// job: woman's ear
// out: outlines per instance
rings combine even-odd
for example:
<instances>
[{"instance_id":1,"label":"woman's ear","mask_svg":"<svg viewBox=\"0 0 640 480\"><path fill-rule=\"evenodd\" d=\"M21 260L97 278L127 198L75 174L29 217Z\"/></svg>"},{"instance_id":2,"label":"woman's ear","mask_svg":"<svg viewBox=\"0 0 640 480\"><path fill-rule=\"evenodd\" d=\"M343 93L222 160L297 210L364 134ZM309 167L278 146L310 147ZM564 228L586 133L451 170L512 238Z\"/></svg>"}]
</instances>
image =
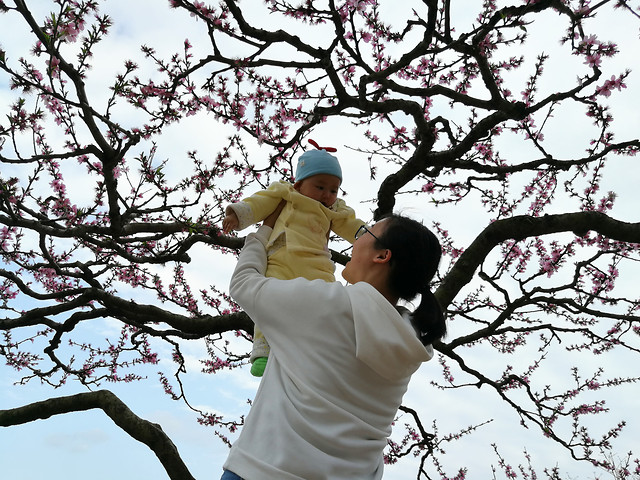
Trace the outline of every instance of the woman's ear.
<instances>
[{"instance_id":1,"label":"woman's ear","mask_svg":"<svg viewBox=\"0 0 640 480\"><path fill-rule=\"evenodd\" d=\"M391 250L389 249L381 249L383 250L379 250L374 259L374 263L378 263L382 264L390 262L392 254Z\"/></svg>"}]
</instances>

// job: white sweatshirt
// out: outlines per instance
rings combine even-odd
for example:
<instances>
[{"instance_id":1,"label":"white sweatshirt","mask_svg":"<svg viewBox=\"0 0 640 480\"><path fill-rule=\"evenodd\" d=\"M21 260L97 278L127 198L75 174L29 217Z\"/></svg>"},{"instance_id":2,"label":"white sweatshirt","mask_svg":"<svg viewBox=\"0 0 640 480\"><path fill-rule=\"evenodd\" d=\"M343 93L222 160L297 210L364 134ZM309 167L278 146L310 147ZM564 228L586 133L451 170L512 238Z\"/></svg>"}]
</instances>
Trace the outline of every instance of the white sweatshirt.
<instances>
[{"instance_id":1,"label":"white sweatshirt","mask_svg":"<svg viewBox=\"0 0 640 480\"><path fill-rule=\"evenodd\" d=\"M411 376L423 362L432 358L433 350L422 345L409 322L372 285L362 282L346 287L338 282L311 281L301 278L286 280L264 277L267 262L265 247L272 229L262 226L257 233L248 236L231 281L230 294L262 330L272 349L268 364L249 414L224 466L246 480L358 480L381 479L383 472L383 452L394 419Z\"/></svg>"}]
</instances>

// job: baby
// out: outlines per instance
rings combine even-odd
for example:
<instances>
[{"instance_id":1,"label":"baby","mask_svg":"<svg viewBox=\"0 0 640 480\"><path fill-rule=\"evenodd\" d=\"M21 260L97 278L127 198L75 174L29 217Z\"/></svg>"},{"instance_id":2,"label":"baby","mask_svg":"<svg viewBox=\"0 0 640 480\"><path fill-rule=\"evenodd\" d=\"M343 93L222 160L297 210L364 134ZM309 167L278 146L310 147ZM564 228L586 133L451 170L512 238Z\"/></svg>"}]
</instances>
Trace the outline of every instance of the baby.
<instances>
[{"instance_id":1,"label":"baby","mask_svg":"<svg viewBox=\"0 0 640 480\"><path fill-rule=\"evenodd\" d=\"M335 269L328 247L330 230L352 244L356 231L365 223L355 217L354 210L347 206L345 202L337 197L342 180L342 171L337 158L329 153L337 150L330 147L320 147L312 140L308 141L317 148L304 152L298 160L294 184L283 181L277 182L238 203L228 205L222 226L225 234L232 230L241 230L264 219L275 210L283 199L286 203L275 225L267 246L268 261L265 276L282 279L305 278L310 280L319 279L329 282L335 281L334 273ZM254 333L253 347L250 359L252 364L251 373L261 378L266 367L269 350L268 342L256 326Z\"/></svg>"}]
</instances>

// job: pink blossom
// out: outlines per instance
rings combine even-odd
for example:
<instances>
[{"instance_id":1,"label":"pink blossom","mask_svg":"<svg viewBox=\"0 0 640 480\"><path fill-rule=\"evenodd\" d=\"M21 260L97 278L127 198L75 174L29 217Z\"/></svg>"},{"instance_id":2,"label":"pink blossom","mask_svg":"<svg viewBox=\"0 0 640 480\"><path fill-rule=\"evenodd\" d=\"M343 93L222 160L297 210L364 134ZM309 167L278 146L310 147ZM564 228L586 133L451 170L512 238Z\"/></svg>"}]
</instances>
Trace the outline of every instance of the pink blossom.
<instances>
[{"instance_id":1,"label":"pink blossom","mask_svg":"<svg viewBox=\"0 0 640 480\"><path fill-rule=\"evenodd\" d=\"M621 91L622 88L626 88L626 84L623 83L623 77L621 76L617 78L614 76L612 76L611 79L605 81L605 83L600 87L596 87L596 94L601 95L608 97L611 95L611 91L614 89Z\"/></svg>"},{"instance_id":2,"label":"pink blossom","mask_svg":"<svg viewBox=\"0 0 640 480\"><path fill-rule=\"evenodd\" d=\"M52 56L49 60L46 61L46 63L49 67L50 74L55 78L59 78L59 66L60 60L56 57Z\"/></svg>"},{"instance_id":3,"label":"pink blossom","mask_svg":"<svg viewBox=\"0 0 640 480\"><path fill-rule=\"evenodd\" d=\"M582 42L581 41L581 45L588 46L592 46L597 44L597 40L596 36L592 34L584 38Z\"/></svg>"},{"instance_id":4,"label":"pink blossom","mask_svg":"<svg viewBox=\"0 0 640 480\"><path fill-rule=\"evenodd\" d=\"M432 193L434 190L435 184L432 182L428 182L422 186L422 191L426 193Z\"/></svg>"},{"instance_id":5,"label":"pink blossom","mask_svg":"<svg viewBox=\"0 0 640 480\"><path fill-rule=\"evenodd\" d=\"M598 53L593 53L595 54L587 55L584 63L585 64L593 68L598 67L601 65L601 55Z\"/></svg>"},{"instance_id":6,"label":"pink blossom","mask_svg":"<svg viewBox=\"0 0 640 480\"><path fill-rule=\"evenodd\" d=\"M194 8L199 11L204 10L205 7L204 2L196 1L194 1L193 4ZM192 12L190 15L195 18L196 14Z\"/></svg>"}]
</instances>

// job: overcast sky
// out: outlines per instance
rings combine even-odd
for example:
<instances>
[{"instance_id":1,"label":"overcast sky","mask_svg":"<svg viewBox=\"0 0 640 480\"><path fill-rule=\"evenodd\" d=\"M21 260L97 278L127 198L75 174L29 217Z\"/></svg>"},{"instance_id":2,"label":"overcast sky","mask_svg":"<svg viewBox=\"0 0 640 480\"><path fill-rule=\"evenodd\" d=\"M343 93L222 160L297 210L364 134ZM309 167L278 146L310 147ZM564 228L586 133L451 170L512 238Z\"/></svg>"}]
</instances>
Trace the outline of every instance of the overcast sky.
<instances>
[{"instance_id":1,"label":"overcast sky","mask_svg":"<svg viewBox=\"0 0 640 480\"><path fill-rule=\"evenodd\" d=\"M0 462L3 478L15 480L71 480L90 477L94 480L121 478L142 480L166 478L166 474L150 451L120 430L100 411L69 414L25 425L0 430ZM577 471L554 443L541 437L537 431L520 428L515 413L498 403L490 391L440 391L430 385L430 379L441 376L439 366L434 361L424 365L412 381L404 403L423 412L425 422L437 417L440 433L450 432L493 419L470 439L451 444L444 459L449 467L467 465L470 479L491 478L491 464L497 465L497 459L492 453L491 442L499 443L502 455L515 465L525 460L522 452L525 448L531 454L533 464L553 465L556 460L568 478L594 478L593 469L585 464ZM197 24L186 14L169 10L167 2L155 0L110 0L102 10L113 16L115 24L112 34L96 51L94 67L87 82L96 99L106 96L105 86L127 58L141 58L136 47L142 44L152 45L160 51L174 52L186 37L197 49L201 44L202 24ZM140 416L160 424L176 445L195 478L199 480L219 478L227 450L206 428L197 425L194 414L162 393L153 368L148 368L149 381L133 385L107 385ZM194 403L210 410L235 416L247 411L246 400L253 397L259 382L245 372L225 372L211 377L189 376L188 387ZM214 126L219 139L223 142L227 127L192 118L166 131L157 143L160 157L182 156L196 147L199 152L217 151L209 129ZM636 190L639 169L633 159L619 159L614 174L605 178L605 185L617 191L621 198L613 214L616 218L637 220ZM22 387L11 387L20 375L5 368L0 372L0 408L10 408L53 396L77 393L81 389L72 384L55 391L33 384ZM341 155L349 201L363 220L371 219L370 204L360 202L373 196L378 184L363 179L367 164L364 158L350 153L347 161ZM626 82L629 88L612 98L618 115L617 140L637 137L640 124L639 81L636 73ZM637 408L637 387L623 387L608 402L613 411L607 421L625 418L629 425L620 443L623 455L634 444L640 455L640 432L639 418L628 413ZM612 74L637 65L638 21L618 13L608 19L610 40L635 44L612 62ZM26 54L33 42L25 37L24 26L0 14L0 43L12 58ZM226 288L234 263L233 258L215 259L215 267L189 272L194 291L215 281L222 288ZM457 218L461 213L452 208L433 210L406 198L400 198L399 207L410 215L425 221ZM320 144L353 145L344 123L333 121L313 132ZM478 232L470 219L463 222L449 222L446 227L466 245ZM410 460L386 469L385 480L413 479L416 462ZM566 149L567 155L576 154L569 139L580 139L581 131L568 125L558 132L557 147ZM552 60L547 68L556 72L548 79L559 82L576 76L574 70ZM0 112L3 116L15 93L8 91L6 76L0 76ZM202 343L186 346L192 372L199 369L197 361L204 351ZM534 43L535 55L542 49L553 56L561 32L556 33L543 48L544 37ZM548 369L549 382L568 382L567 371ZM115 323L96 326L92 334L98 336L117 332ZM617 372L632 374L631 362L611 366ZM212 262L207 249L200 249L199 266ZM593 370L604 359L593 359ZM45 0L31 2L42 8ZM602 420L599 416L595 421L596 431ZM519 358L508 358L516 365Z\"/></svg>"}]
</instances>

